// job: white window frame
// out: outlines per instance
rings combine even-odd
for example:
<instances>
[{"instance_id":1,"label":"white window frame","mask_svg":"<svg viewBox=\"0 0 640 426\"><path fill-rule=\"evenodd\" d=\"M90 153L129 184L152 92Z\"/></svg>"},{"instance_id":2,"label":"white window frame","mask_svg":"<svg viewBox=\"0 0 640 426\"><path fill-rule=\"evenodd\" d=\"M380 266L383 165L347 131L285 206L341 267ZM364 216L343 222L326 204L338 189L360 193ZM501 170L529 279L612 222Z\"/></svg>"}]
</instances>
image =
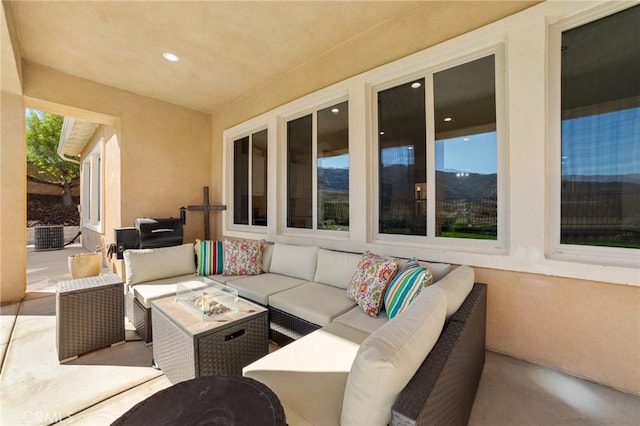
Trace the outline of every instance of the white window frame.
<instances>
[{"instance_id":1,"label":"white window frame","mask_svg":"<svg viewBox=\"0 0 640 426\"><path fill-rule=\"evenodd\" d=\"M225 132L224 139L223 153L224 163L223 174L226 185L223 185L223 199L228 208L223 213L223 219L225 231L230 231L226 235L241 237L246 237L252 234L253 238L263 238L267 232L273 217L270 206L272 202L269 197L272 165L270 159L273 155L272 133L268 122L264 121L250 121L239 127L232 132ZM235 166L234 147L235 141L249 136L250 145L249 172L249 194L252 194L252 154L251 150L252 144L252 135L265 130L267 131L267 185L265 189L267 197L267 226L252 224L252 216L251 212L252 202L252 198L250 195L248 204L249 212L249 224L234 224L234 170Z\"/></svg>"},{"instance_id":2,"label":"white window frame","mask_svg":"<svg viewBox=\"0 0 640 426\"><path fill-rule=\"evenodd\" d=\"M372 180L369 184L373 189L373 202L371 203L369 236L370 242L391 245L405 245L443 249L444 248L465 252L505 254L508 250L508 220L507 154L506 127L507 119L505 90L507 83L505 67L504 45L500 43L483 49L478 49L468 54L394 79L375 83L371 87L370 99L371 119L371 161ZM495 62L497 170L497 240L490 240L443 237L436 236L435 215L435 188L435 114L433 102L434 87L433 82L433 74L491 55L495 56ZM378 92L398 86L421 78L425 78L426 148L427 161L426 165L427 197L427 236L385 234L379 232L379 179L378 104Z\"/></svg>"},{"instance_id":3,"label":"white window frame","mask_svg":"<svg viewBox=\"0 0 640 426\"><path fill-rule=\"evenodd\" d=\"M282 215L280 222L281 223L280 232L283 234L304 236L305 235L321 236L323 238L346 239L349 235L349 231L318 229L318 209L317 203L318 199L317 176L318 171L317 162L317 113L321 110L340 103L346 102L351 103L347 94L336 97L299 109L297 112L281 117L281 135L279 149L280 147L282 170L284 170L281 182L283 194L281 208ZM288 192L287 179L289 170L287 146L288 137L287 130L287 123L308 115L312 116L312 192L312 228L296 228L287 226L288 202ZM349 143L349 173L351 176L351 137ZM351 229L351 202L349 202L350 214L349 229ZM349 108L349 125L351 128L351 108ZM348 192L351 194L351 184Z\"/></svg>"},{"instance_id":4,"label":"white window frame","mask_svg":"<svg viewBox=\"0 0 640 426\"><path fill-rule=\"evenodd\" d=\"M582 245L560 244L561 216L561 110L561 44L563 32L592 22L637 5L636 3L614 3L601 6L552 24L548 28L548 113L548 150L547 165L548 171L547 192L548 196L546 257L553 260L587 263L606 266L637 267L640 254L639 249Z\"/></svg>"},{"instance_id":5,"label":"white window frame","mask_svg":"<svg viewBox=\"0 0 640 426\"><path fill-rule=\"evenodd\" d=\"M82 162L82 198L81 202L82 222L83 227L99 233L103 233L104 201L104 173L103 154L104 138L100 138L91 151Z\"/></svg>"}]
</instances>

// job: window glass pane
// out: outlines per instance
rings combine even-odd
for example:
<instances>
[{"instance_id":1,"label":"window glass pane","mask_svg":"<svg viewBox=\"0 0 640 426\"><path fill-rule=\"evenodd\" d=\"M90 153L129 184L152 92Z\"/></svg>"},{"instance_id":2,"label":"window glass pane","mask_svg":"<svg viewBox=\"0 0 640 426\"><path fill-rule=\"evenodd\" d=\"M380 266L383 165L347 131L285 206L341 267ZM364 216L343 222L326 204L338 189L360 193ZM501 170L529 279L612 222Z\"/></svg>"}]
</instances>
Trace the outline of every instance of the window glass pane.
<instances>
[{"instance_id":1,"label":"window glass pane","mask_svg":"<svg viewBox=\"0 0 640 426\"><path fill-rule=\"evenodd\" d=\"M312 188L312 114L287 122L287 227L312 229Z\"/></svg>"},{"instance_id":2,"label":"window glass pane","mask_svg":"<svg viewBox=\"0 0 640 426\"><path fill-rule=\"evenodd\" d=\"M349 164L348 141L348 102L344 102L317 112L317 187L318 229L348 230L349 226Z\"/></svg>"},{"instance_id":3,"label":"window glass pane","mask_svg":"<svg viewBox=\"0 0 640 426\"><path fill-rule=\"evenodd\" d=\"M249 136L235 141L234 142L234 224L240 224L249 225L248 211L249 177Z\"/></svg>"},{"instance_id":4,"label":"window glass pane","mask_svg":"<svg viewBox=\"0 0 640 426\"><path fill-rule=\"evenodd\" d=\"M467 63L434 74L435 163L436 175L436 236L460 238L497 239L497 147L495 81L495 61L493 55Z\"/></svg>"},{"instance_id":5,"label":"window glass pane","mask_svg":"<svg viewBox=\"0 0 640 426\"><path fill-rule=\"evenodd\" d=\"M378 93L379 189L379 232L389 234L426 235L426 128L424 79L420 79Z\"/></svg>"},{"instance_id":6,"label":"window glass pane","mask_svg":"<svg viewBox=\"0 0 640 426\"><path fill-rule=\"evenodd\" d=\"M561 102L562 106L561 145L561 243L636 248L640 248L640 51L640 5L591 23L563 32L561 59Z\"/></svg>"},{"instance_id":7,"label":"window glass pane","mask_svg":"<svg viewBox=\"0 0 640 426\"><path fill-rule=\"evenodd\" d=\"M252 135L252 153L251 157L252 171L252 225L267 226L267 133L266 129Z\"/></svg>"}]
</instances>

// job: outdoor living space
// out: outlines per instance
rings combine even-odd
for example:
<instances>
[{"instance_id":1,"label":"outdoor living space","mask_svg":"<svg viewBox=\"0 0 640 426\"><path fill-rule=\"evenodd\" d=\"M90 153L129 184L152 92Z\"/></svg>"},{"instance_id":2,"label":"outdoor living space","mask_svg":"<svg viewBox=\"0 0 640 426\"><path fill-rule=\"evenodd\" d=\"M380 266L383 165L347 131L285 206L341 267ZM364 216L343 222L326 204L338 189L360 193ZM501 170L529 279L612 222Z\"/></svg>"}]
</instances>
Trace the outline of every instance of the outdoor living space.
<instances>
[{"instance_id":1,"label":"outdoor living space","mask_svg":"<svg viewBox=\"0 0 640 426\"><path fill-rule=\"evenodd\" d=\"M152 329L126 323L125 343L90 352L61 365L56 336L56 284L70 279L67 256L83 251L99 253L103 275L126 284L125 311L136 305L151 325L152 298L135 299L123 253L144 247L153 238L140 239L139 222L173 223L177 244L243 243L313 248L360 257L369 252L383 258L446 265L473 271L471 283L486 286L482 337L486 358L469 424L639 424L640 412L640 87L637 83L640 66L640 1L580 0L426 1L0 1L1 84L0 145L0 310L2 321L0 388L0 424L110 423L138 402L171 385L170 374L153 368ZM74 167L71 196L81 240L58 250L35 251L28 239L29 179L44 180L28 161L33 141L29 116L55 116L60 128L51 157ZM262 340L261 352L288 353ZM312 276L295 293L314 301L303 288ZM296 309L297 299L279 299Z\"/></svg>"},{"instance_id":2,"label":"outdoor living space","mask_svg":"<svg viewBox=\"0 0 640 426\"><path fill-rule=\"evenodd\" d=\"M2 324L2 364L0 372L0 423L4 425L40 425L61 424L108 425L136 404L172 384L161 371L151 367L152 346L145 346L128 323L125 344L91 352L65 364L58 364L55 343L55 287L58 282L71 279L66 257L87 251L76 243L61 250L34 251L32 246L28 246L28 294L21 303L2 306L0 313ZM640 417L640 398L547 368L487 350L485 366L469 423L473 425L606 425L637 425ZM272 343L272 350L278 350Z\"/></svg>"}]
</instances>

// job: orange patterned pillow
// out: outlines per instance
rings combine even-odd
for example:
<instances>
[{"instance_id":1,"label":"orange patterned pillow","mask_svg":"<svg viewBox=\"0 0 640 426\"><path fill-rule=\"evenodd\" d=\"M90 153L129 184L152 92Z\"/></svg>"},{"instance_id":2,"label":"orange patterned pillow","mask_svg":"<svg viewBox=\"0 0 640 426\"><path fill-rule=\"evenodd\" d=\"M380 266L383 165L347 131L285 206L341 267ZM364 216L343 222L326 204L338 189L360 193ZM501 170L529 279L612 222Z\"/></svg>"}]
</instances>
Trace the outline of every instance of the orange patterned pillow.
<instances>
[{"instance_id":1,"label":"orange patterned pillow","mask_svg":"<svg viewBox=\"0 0 640 426\"><path fill-rule=\"evenodd\" d=\"M366 251L363 255L353 276L347 290L348 297L359 305L367 315L374 317L380 312L383 302L384 294L389 283L396 271L398 267L397 263L393 260L387 259L368 251Z\"/></svg>"}]
</instances>

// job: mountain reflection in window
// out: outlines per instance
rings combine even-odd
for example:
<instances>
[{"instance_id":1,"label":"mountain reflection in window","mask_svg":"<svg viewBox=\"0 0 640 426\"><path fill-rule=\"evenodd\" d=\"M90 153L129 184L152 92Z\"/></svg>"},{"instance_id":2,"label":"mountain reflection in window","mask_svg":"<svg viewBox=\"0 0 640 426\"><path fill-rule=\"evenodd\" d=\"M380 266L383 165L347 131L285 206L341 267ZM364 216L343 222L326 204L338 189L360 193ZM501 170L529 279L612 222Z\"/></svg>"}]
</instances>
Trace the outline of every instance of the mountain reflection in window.
<instances>
[{"instance_id":1,"label":"mountain reflection in window","mask_svg":"<svg viewBox=\"0 0 640 426\"><path fill-rule=\"evenodd\" d=\"M564 244L640 248L640 48L640 6L636 6L562 33L561 68L561 99L562 111L560 160L561 176L560 242Z\"/></svg>"}]
</instances>

